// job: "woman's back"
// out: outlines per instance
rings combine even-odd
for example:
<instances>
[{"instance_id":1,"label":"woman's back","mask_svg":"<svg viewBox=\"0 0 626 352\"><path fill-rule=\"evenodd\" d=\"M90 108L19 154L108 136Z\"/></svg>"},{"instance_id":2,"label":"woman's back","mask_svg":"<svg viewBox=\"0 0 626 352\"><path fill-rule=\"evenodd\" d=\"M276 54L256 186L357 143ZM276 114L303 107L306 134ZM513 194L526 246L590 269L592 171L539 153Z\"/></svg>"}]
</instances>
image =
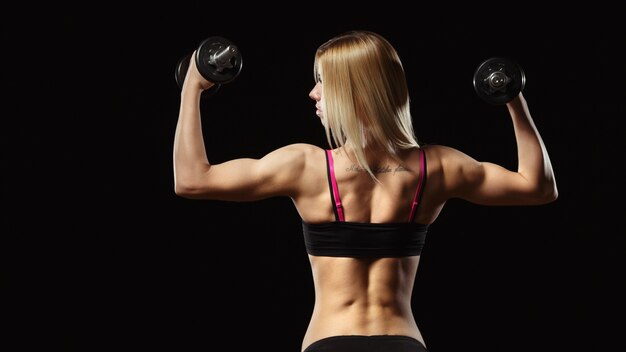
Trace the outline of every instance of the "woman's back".
<instances>
[{"instance_id":1,"label":"woman's back","mask_svg":"<svg viewBox=\"0 0 626 352\"><path fill-rule=\"evenodd\" d=\"M313 191L306 197L295 197L295 203L302 217L304 233L312 270L316 297L312 317L303 342L303 348L320 339L337 335L400 335L422 340L411 310L411 297L421 249L424 243L429 220L422 223L416 220L428 220L437 216L422 211L421 204L429 183L425 149L414 148L400 153L398 161L383 154L369 151L368 162L379 182L375 181L366 171L361 168L347 149L336 150L327 155L320 149L311 151L312 161L306 163L308 170L306 174L316 176L306 182Z\"/></svg>"}]
</instances>

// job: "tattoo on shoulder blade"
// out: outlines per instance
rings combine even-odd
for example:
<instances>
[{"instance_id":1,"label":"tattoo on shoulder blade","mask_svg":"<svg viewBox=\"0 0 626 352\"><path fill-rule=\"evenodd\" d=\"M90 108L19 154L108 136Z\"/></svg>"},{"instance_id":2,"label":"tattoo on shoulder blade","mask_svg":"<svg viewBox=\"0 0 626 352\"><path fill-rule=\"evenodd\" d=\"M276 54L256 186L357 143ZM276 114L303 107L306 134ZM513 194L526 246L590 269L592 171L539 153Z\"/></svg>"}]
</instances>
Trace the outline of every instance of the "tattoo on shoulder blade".
<instances>
[{"instance_id":1,"label":"tattoo on shoulder blade","mask_svg":"<svg viewBox=\"0 0 626 352\"><path fill-rule=\"evenodd\" d=\"M410 169L402 165L397 165L396 167L392 167L388 165L384 165L386 166L382 166L372 167L372 171L374 174L391 173L395 174L397 172L410 171ZM366 172L366 171L363 167L354 164L347 168L346 169L347 172Z\"/></svg>"}]
</instances>

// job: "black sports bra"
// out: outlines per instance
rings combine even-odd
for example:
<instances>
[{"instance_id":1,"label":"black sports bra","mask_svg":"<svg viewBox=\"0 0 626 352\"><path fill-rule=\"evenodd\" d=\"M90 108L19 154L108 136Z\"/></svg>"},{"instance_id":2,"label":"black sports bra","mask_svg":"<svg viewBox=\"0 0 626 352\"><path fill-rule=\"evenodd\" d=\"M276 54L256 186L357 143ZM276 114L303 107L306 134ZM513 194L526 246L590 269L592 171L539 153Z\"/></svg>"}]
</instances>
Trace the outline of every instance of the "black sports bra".
<instances>
[{"instance_id":1,"label":"black sports bra","mask_svg":"<svg viewBox=\"0 0 626 352\"><path fill-rule=\"evenodd\" d=\"M424 151L420 148L420 178L415 193L409 218L406 223L379 223L345 222L343 210L335 176L331 150L326 150L326 157L329 185L336 221L323 223L309 223L302 221L305 246L308 254L316 256L345 257L399 257L420 255L425 242L428 225L414 222L415 215L421 199L426 179L426 160Z\"/></svg>"}]
</instances>

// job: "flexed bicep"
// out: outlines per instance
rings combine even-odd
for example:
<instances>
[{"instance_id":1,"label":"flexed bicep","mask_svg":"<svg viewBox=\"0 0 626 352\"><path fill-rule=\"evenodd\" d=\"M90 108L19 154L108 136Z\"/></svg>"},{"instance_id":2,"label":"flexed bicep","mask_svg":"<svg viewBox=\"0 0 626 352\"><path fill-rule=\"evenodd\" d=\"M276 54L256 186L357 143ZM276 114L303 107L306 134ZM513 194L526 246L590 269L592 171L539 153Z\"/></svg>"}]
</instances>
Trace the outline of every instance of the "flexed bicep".
<instances>
[{"instance_id":1,"label":"flexed bicep","mask_svg":"<svg viewBox=\"0 0 626 352\"><path fill-rule=\"evenodd\" d=\"M252 201L277 196L289 196L294 189L302 171L302 165L294 165L300 163L304 163L304 159L299 156L300 152L294 146L287 146L271 152L260 159L246 158L239 158L211 165L205 170L198 174L194 180L188 182L185 190L178 193L185 198L222 200L231 201Z\"/></svg>"},{"instance_id":2,"label":"flexed bicep","mask_svg":"<svg viewBox=\"0 0 626 352\"><path fill-rule=\"evenodd\" d=\"M535 203L534 188L532 184L520 174L507 169L497 164L486 162L478 162L472 171L467 172L467 179L466 186L461 194L463 198L473 203L485 205L518 205L531 204Z\"/></svg>"},{"instance_id":3,"label":"flexed bicep","mask_svg":"<svg viewBox=\"0 0 626 352\"><path fill-rule=\"evenodd\" d=\"M545 202L539 195L539 191L536 182L526 177L522 173L508 169L495 163L478 161L459 151L454 150L448 154L445 173L452 192L452 197L459 198L481 205L524 205L541 204Z\"/></svg>"}]
</instances>

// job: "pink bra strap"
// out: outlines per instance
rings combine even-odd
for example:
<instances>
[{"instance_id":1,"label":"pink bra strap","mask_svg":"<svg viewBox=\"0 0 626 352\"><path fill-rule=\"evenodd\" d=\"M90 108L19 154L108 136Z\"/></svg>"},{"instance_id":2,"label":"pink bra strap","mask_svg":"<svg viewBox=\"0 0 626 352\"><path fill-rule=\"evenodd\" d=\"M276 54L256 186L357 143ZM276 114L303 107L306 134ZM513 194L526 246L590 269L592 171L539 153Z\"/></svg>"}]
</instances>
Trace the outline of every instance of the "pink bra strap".
<instances>
[{"instance_id":1,"label":"pink bra strap","mask_svg":"<svg viewBox=\"0 0 626 352\"><path fill-rule=\"evenodd\" d=\"M425 164L426 163L424 150L420 147L420 176L417 188L414 197L410 214L409 218L409 222L413 222L414 220L416 210L418 205L421 198L422 189L426 171Z\"/></svg>"},{"instance_id":2,"label":"pink bra strap","mask_svg":"<svg viewBox=\"0 0 626 352\"><path fill-rule=\"evenodd\" d=\"M338 190L338 188L335 176L333 159L331 150L326 150L328 158L333 192L335 205L339 219L339 221L345 221L341 202Z\"/></svg>"}]
</instances>

